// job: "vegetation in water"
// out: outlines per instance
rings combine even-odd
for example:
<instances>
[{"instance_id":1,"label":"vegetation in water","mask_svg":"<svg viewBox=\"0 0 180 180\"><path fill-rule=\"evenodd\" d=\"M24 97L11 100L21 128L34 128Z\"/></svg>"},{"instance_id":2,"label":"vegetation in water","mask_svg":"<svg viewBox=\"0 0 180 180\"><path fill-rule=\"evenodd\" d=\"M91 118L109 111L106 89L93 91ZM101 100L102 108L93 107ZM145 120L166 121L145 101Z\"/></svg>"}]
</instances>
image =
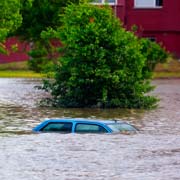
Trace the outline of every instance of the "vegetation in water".
<instances>
[{"instance_id":1,"label":"vegetation in water","mask_svg":"<svg viewBox=\"0 0 180 180\"><path fill-rule=\"evenodd\" d=\"M152 108L157 105L158 99L154 97L146 94L155 88L150 84L150 80L152 77L152 72L156 63L161 62L167 57L166 51L158 45L146 39L140 39L131 32L127 32L122 26L119 20L114 15L111 8L108 6L97 6L87 3L82 3L78 5L71 4L66 7L64 16L62 18L62 24L57 31L51 31L54 37L62 41L64 47L59 50L63 54L55 68L54 82L46 80L41 88L50 92L53 98L47 101L55 106L66 107L92 107L113 108L117 107L126 108ZM50 34L51 33L44 33L44 38Z\"/></svg>"}]
</instances>

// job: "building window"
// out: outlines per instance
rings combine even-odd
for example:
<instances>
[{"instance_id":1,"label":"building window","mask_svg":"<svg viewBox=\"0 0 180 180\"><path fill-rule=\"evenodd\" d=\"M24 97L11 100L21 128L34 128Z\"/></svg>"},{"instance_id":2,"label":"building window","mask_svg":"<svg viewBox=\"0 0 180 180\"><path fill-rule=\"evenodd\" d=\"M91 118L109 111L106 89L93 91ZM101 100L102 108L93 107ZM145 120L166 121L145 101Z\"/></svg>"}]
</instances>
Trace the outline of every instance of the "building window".
<instances>
[{"instance_id":1,"label":"building window","mask_svg":"<svg viewBox=\"0 0 180 180\"><path fill-rule=\"evenodd\" d=\"M163 0L156 0L156 6L162 6L163 4Z\"/></svg>"},{"instance_id":2,"label":"building window","mask_svg":"<svg viewBox=\"0 0 180 180\"><path fill-rule=\"evenodd\" d=\"M163 5L163 0L135 0L135 7L138 8L153 8L162 7Z\"/></svg>"},{"instance_id":3,"label":"building window","mask_svg":"<svg viewBox=\"0 0 180 180\"><path fill-rule=\"evenodd\" d=\"M145 37L148 39L153 42L156 42L156 38L154 37Z\"/></svg>"},{"instance_id":4,"label":"building window","mask_svg":"<svg viewBox=\"0 0 180 180\"><path fill-rule=\"evenodd\" d=\"M92 0L92 3L95 4L108 4L112 5L116 4L116 0Z\"/></svg>"}]
</instances>

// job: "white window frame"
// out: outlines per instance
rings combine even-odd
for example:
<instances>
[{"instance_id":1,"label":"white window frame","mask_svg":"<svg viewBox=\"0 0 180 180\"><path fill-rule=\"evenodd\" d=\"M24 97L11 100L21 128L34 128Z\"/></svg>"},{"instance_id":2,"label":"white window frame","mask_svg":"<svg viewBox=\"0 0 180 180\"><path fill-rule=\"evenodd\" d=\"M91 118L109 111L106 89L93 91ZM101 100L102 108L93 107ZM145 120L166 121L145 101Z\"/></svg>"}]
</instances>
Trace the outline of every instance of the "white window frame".
<instances>
[{"instance_id":1,"label":"white window frame","mask_svg":"<svg viewBox=\"0 0 180 180\"><path fill-rule=\"evenodd\" d=\"M159 8L163 7L161 6L156 5L156 1L158 0L151 0L151 3L147 3L148 1L148 0L134 0L134 7L137 8ZM140 5L140 1L143 3L141 4Z\"/></svg>"},{"instance_id":2,"label":"white window frame","mask_svg":"<svg viewBox=\"0 0 180 180\"><path fill-rule=\"evenodd\" d=\"M102 4L115 5L117 4L117 0L113 0L116 2L108 3L107 0L99 0L102 2L98 2L98 0L93 0L92 3L92 4L101 5Z\"/></svg>"}]
</instances>

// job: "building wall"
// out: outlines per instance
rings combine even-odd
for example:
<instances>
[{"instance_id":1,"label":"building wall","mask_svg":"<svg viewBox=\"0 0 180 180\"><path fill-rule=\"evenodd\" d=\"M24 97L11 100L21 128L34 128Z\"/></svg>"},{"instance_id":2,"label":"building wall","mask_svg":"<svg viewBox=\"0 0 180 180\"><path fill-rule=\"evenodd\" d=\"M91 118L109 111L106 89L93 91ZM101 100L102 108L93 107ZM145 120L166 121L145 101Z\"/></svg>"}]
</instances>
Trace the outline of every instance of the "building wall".
<instances>
[{"instance_id":1,"label":"building wall","mask_svg":"<svg viewBox=\"0 0 180 180\"><path fill-rule=\"evenodd\" d=\"M134 0L127 0L126 7L127 13L126 13L128 21L127 22L128 27L129 27L135 23L139 26L142 26L144 30L155 31L180 31L180 1L176 0L177 1L164 0L163 3L163 7L161 8L134 8Z\"/></svg>"},{"instance_id":2,"label":"building wall","mask_svg":"<svg viewBox=\"0 0 180 180\"><path fill-rule=\"evenodd\" d=\"M5 44L6 48L8 53L6 54L0 54L0 63L7 63L12 62L25 61L29 59L29 58L26 52L29 50L29 45L27 43L23 43L18 40L19 39L14 37L12 38L7 39L6 43Z\"/></svg>"},{"instance_id":3,"label":"building wall","mask_svg":"<svg viewBox=\"0 0 180 180\"><path fill-rule=\"evenodd\" d=\"M153 37L158 41L156 42L161 42L167 49L176 55L180 57L180 1L176 0L163 0L163 7L161 8L135 8L134 5L134 0L126 0L125 9L125 18L124 16L125 22L125 27L130 30L133 25L137 25L138 27L138 35L141 36L149 37Z\"/></svg>"}]
</instances>

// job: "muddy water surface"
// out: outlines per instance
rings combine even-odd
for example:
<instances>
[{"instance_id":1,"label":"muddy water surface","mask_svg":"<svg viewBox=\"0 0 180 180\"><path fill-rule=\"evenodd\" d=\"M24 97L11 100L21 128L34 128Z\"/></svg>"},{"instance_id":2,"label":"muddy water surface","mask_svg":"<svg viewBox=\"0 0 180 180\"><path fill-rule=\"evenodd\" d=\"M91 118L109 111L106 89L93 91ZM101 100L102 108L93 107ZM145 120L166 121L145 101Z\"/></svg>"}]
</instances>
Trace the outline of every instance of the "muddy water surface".
<instances>
[{"instance_id":1,"label":"muddy water surface","mask_svg":"<svg viewBox=\"0 0 180 180\"><path fill-rule=\"evenodd\" d=\"M120 109L110 110L88 109L66 109L40 108L37 103L45 94L33 88L36 85L40 84L41 80L23 79L0 79L0 179L9 180L105 180L180 180L180 90L180 80L157 80L152 83L158 86L153 93L161 98L160 104L158 109L151 111L124 110ZM141 129L140 133L133 135L89 135L69 134L65 135L61 134L35 134L31 133L31 129L41 121L49 117L80 117L110 119L122 119L135 125Z\"/></svg>"}]
</instances>

